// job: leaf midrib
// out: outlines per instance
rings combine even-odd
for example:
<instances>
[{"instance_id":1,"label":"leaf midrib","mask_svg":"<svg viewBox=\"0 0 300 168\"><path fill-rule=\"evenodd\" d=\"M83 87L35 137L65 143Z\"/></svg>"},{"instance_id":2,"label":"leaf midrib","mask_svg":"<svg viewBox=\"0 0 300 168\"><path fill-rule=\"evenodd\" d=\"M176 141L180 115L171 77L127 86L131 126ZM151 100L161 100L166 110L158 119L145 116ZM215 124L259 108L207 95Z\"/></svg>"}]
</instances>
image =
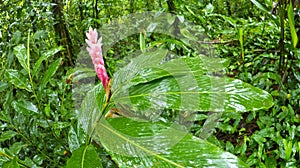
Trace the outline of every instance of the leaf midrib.
<instances>
[{"instance_id":1,"label":"leaf midrib","mask_svg":"<svg viewBox=\"0 0 300 168\"><path fill-rule=\"evenodd\" d=\"M146 148L141 146L133 141L132 141L126 137L112 129L106 125L100 122L99 124L105 128L109 131L115 134L115 135L128 142L145 152L150 154L158 158L159 159L163 160L175 166L182 168L183 168L185 167L174 162L173 161L161 156L154 152Z\"/></svg>"}]
</instances>

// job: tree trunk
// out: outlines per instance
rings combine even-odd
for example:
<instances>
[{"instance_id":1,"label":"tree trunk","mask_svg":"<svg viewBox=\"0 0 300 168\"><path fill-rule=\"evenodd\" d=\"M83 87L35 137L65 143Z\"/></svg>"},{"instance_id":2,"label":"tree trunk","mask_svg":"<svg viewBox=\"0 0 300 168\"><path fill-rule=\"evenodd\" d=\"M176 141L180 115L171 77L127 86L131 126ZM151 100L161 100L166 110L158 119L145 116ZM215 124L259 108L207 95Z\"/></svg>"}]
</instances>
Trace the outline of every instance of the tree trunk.
<instances>
[{"instance_id":1,"label":"tree trunk","mask_svg":"<svg viewBox=\"0 0 300 168\"><path fill-rule=\"evenodd\" d=\"M54 18L57 22L58 23L54 24L54 29L59 38L58 41L58 45L62 46L66 49L61 55L61 57L65 58L65 60L68 60L67 65L70 66L74 66L74 61L72 57L73 56L72 49L72 45L68 30L66 26L66 23L64 19L63 12L63 5L61 0L52 0L52 2L56 4L52 9L54 17Z\"/></svg>"}]
</instances>

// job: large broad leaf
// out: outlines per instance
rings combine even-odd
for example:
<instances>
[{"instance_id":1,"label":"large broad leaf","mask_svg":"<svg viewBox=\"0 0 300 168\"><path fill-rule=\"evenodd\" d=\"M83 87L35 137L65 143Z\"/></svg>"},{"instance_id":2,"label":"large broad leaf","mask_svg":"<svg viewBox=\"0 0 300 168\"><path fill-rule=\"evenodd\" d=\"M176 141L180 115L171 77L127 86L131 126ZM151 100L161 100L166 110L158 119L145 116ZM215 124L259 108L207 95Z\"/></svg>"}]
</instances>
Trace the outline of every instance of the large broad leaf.
<instances>
[{"instance_id":1,"label":"large broad leaf","mask_svg":"<svg viewBox=\"0 0 300 168\"><path fill-rule=\"evenodd\" d=\"M134 86L130 88L127 94L117 95L114 100L116 102L132 106L136 110L141 111L154 108L157 109L163 108L183 110L200 111L215 111L238 112L252 111L265 108L265 109L269 108L273 105L272 100L272 96L266 92L241 81L236 79L226 78L225 79L206 75L199 75L190 76L186 75L186 76L160 78L154 81ZM220 105L219 103L223 103L224 109L219 109ZM191 79L196 80L191 84Z\"/></svg>"},{"instance_id":2,"label":"large broad leaf","mask_svg":"<svg viewBox=\"0 0 300 168\"><path fill-rule=\"evenodd\" d=\"M100 142L105 147L112 157L120 167L203 167L207 167L211 166L218 167L247 167L247 165L231 154L222 150L206 141L200 139L193 136L183 129L180 125L167 122L150 122L139 119L120 118L105 120L104 117L98 118L102 115L104 100L105 94L100 84L88 93L83 102L82 108L79 113L79 119L84 128L89 128L94 127L93 135L93 139Z\"/></svg>"},{"instance_id":3,"label":"large broad leaf","mask_svg":"<svg viewBox=\"0 0 300 168\"><path fill-rule=\"evenodd\" d=\"M149 67L154 66L160 63L166 55L167 54L167 50L159 49L158 50L151 52L144 53L138 57L134 59L126 66L114 74L114 78L112 86L112 90L117 90L121 88L119 87L126 87L129 83L132 78L141 70Z\"/></svg>"},{"instance_id":4,"label":"large broad leaf","mask_svg":"<svg viewBox=\"0 0 300 168\"><path fill-rule=\"evenodd\" d=\"M100 159L94 147L95 146L90 145L88 146L83 146L78 149L72 153L72 157L68 160L66 168L102 168L102 164Z\"/></svg>"},{"instance_id":5,"label":"large broad leaf","mask_svg":"<svg viewBox=\"0 0 300 168\"><path fill-rule=\"evenodd\" d=\"M102 114L104 106L105 100L105 92L103 86L100 84L99 84L86 94L86 95L83 101L79 110L78 119L79 117L79 122L84 130L86 132L89 134L92 132L95 126L99 120L101 118L99 118Z\"/></svg>"},{"instance_id":6,"label":"large broad leaf","mask_svg":"<svg viewBox=\"0 0 300 168\"><path fill-rule=\"evenodd\" d=\"M173 60L165 63L153 64L135 73L135 76L128 79L126 76L122 77L127 79L126 85L112 88L120 88L117 90L112 90L113 93L112 98L116 104L122 104L127 106L135 111L140 111L144 112L167 108L168 109L172 109L193 111L242 112L272 107L272 96L266 92L241 81L220 76L219 71L222 71L223 63L219 59L215 59L204 57L187 57ZM125 68L130 69L130 64Z\"/></svg>"},{"instance_id":7,"label":"large broad leaf","mask_svg":"<svg viewBox=\"0 0 300 168\"><path fill-rule=\"evenodd\" d=\"M99 139L104 147L108 150L112 157L119 166L124 168L131 167L159 167L163 168L172 167L220 167L224 168L241 167L249 167L235 156L227 152L225 152L216 146L208 142L193 136L184 131L178 129L172 124L168 124L160 122L156 123L132 120L128 118L116 118L107 121L103 120L97 125L96 134L97 139Z\"/></svg>"}]
</instances>

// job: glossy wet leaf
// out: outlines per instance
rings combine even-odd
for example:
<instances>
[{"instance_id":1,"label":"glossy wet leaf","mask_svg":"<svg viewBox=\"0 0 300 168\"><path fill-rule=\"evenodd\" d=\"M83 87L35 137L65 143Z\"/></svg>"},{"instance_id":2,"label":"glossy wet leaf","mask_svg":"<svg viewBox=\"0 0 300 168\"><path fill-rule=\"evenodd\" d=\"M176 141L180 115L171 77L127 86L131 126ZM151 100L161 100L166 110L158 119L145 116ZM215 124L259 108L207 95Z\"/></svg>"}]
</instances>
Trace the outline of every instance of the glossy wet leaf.
<instances>
[{"instance_id":1,"label":"glossy wet leaf","mask_svg":"<svg viewBox=\"0 0 300 168\"><path fill-rule=\"evenodd\" d=\"M166 66L161 65L154 68L150 68L143 71L132 79L132 83L135 84L128 89L120 90L113 96L115 103L125 104L132 107L135 111L139 111L168 108L169 109L187 110L196 111L217 111L238 112L242 112L268 108L272 106L272 96L266 92L241 81L229 78L224 78L205 74L206 70L202 70L199 68L190 66L184 67L189 64L180 64L180 62L176 62L176 66L166 63ZM195 65L194 63L190 65Z\"/></svg>"},{"instance_id":2,"label":"glossy wet leaf","mask_svg":"<svg viewBox=\"0 0 300 168\"><path fill-rule=\"evenodd\" d=\"M4 91L7 87L8 89L9 84L8 86L8 83L1 81L0 82L0 92Z\"/></svg>"},{"instance_id":3,"label":"glossy wet leaf","mask_svg":"<svg viewBox=\"0 0 300 168\"><path fill-rule=\"evenodd\" d=\"M154 66L160 63L166 55L167 54L167 50L162 49L158 49L155 51L144 53L136 58L133 59L129 64L118 71L114 74L114 76L112 86L112 91L114 91L120 89L121 87L125 87L129 85L130 85L130 81L137 73L143 69L153 66Z\"/></svg>"},{"instance_id":4,"label":"glossy wet leaf","mask_svg":"<svg viewBox=\"0 0 300 168\"><path fill-rule=\"evenodd\" d=\"M103 120L98 124L96 132L96 137L101 140L102 145L108 150L111 155L113 160L121 167L163 167L161 168L170 167L218 167L222 168L241 167L249 167L235 156L222 150L214 145L208 142L192 136L191 134L179 129L176 124L158 122L154 123L152 122L132 120L128 118L115 118L107 121Z\"/></svg>"},{"instance_id":5,"label":"glossy wet leaf","mask_svg":"<svg viewBox=\"0 0 300 168\"><path fill-rule=\"evenodd\" d=\"M83 146L73 152L71 157L67 162L66 168L102 168L102 163L93 145L88 145L90 146Z\"/></svg>"},{"instance_id":6,"label":"glossy wet leaf","mask_svg":"<svg viewBox=\"0 0 300 168\"><path fill-rule=\"evenodd\" d=\"M24 89L30 92L32 91L31 88L28 78L26 77L18 71L16 70L11 69L7 69L5 75L5 76L8 80L11 83L15 86L21 89Z\"/></svg>"},{"instance_id":7,"label":"glossy wet leaf","mask_svg":"<svg viewBox=\"0 0 300 168\"><path fill-rule=\"evenodd\" d=\"M5 131L1 133L0 138L0 142L2 142L6 140L8 140L12 138L17 135L17 132L10 130L6 131Z\"/></svg>"},{"instance_id":8,"label":"glossy wet leaf","mask_svg":"<svg viewBox=\"0 0 300 168\"><path fill-rule=\"evenodd\" d=\"M20 113L27 115L32 115L38 113L38 109L36 105L35 105L31 102L23 100L21 101L14 101L13 100L12 105L15 110L15 112Z\"/></svg>"},{"instance_id":9,"label":"glossy wet leaf","mask_svg":"<svg viewBox=\"0 0 300 168\"><path fill-rule=\"evenodd\" d=\"M260 9L263 11L268 13L269 11L263 4L256 0L249 0Z\"/></svg>"},{"instance_id":10,"label":"glossy wet leaf","mask_svg":"<svg viewBox=\"0 0 300 168\"><path fill-rule=\"evenodd\" d=\"M27 71L29 71L29 62L28 57L26 51L27 53L27 51L24 45L22 44L23 45L19 45L14 48L14 53L16 56L19 62L23 68Z\"/></svg>"},{"instance_id":11,"label":"glossy wet leaf","mask_svg":"<svg viewBox=\"0 0 300 168\"><path fill-rule=\"evenodd\" d=\"M79 122L86 133L90 133L92 130L92 129L97 122L99 117L102 115L102 111L104 106L105 100L105 92L102 85L100 84L99 84L87 93L83 101L79 110L78 119L79 117Z\"/></svg>"},{"instance_id":12,"label":"glossy wet leaf","mask_svg":"<svg viewBox=\"0 0 300 168\"><path fill-rule=\"evenodd\" d=\"M58 59L50 65L46 72L45 72L43 77L41 81L40 88L44 88L51 78L55 73L60 65L62 60L60 57L59 59Z\"/></svg>"},{"instance_id":13,"label":"glossy wet leaf","mask_svg":"<svg viewBox=\"0 0 300 168\"><path fill-rule=\"evenodd\" d=\"M53 56L57 53L63 49L63 47L59 46L61 47L54 48L50 50L43 54L42 55L35 64L32 72L33 76L35 76L42 62L46 60L52 56Z\"/></svg>"},{"instance_id":14,"label":"glossy wet leaf","mask_svg":"<svg viewBox=\"0 0 300 168\"><path fill-rule=\"evenodd\" d=\"M76 133L74 128L72 127L74 126L71 126L68 133L68 142L71 153L72 152L80 147L80 145L77 134Z\"/></svg>"}]
</instances>

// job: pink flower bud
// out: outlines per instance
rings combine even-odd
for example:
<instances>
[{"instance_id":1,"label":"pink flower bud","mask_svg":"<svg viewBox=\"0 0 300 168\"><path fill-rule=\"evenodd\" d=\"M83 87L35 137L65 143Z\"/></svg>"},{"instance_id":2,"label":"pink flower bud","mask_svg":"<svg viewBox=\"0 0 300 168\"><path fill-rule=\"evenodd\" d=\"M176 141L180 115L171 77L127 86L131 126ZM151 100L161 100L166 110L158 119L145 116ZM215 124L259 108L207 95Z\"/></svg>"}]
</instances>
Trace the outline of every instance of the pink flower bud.
<instances>
[{"instance_id":1,"label":"pink flower bud","mask_svg":"<svg viewBox=\"0 0 300 168\"><path fill-rule=\"evenodd\" d=\"M94 31L90 26L88 34L86 32L87 39L85 40L88 45L87 50L92 59L94 65L95 71L98 77L101 81L105 89L106 90L108 86L109 78L106 71L104 64L104 61L102 53L102 38L96 39L98 38L98 34L95 28Z\"/></svg>"}]
</instances>

